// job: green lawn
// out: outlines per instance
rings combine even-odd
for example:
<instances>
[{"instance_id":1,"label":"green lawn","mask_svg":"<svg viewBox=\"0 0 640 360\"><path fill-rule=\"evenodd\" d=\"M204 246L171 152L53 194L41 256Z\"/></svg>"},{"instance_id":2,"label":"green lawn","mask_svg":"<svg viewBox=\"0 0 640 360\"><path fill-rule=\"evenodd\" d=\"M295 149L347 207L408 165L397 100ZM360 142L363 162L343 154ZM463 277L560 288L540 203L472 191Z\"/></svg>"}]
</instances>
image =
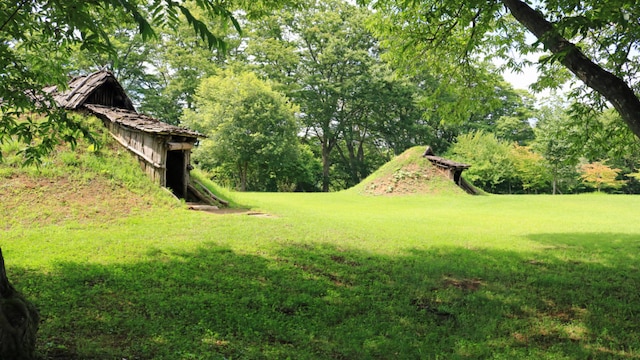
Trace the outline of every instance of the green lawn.
<instances>
[{"instance_id":1,"label":"green lawn","mask_svg":"<svg viewBox=\"0 0 640 360\"><path fill-rule=\"evenodd\" d=\"M10 219L11 213L3 213L0 221L13 224L0 232L10 280L39 307L42 317L38 349L43 358L108 359L423 359L490 358L565 359L640 358L640 275L638 257L640 250L640 197L593 195L569 196L436 196L368 197L350 191L327 194L232 194L235 201L272 216L205 214L168 206L133 212L102 223L99 218L61 221L34 226Z\"/></svg>"}]
</instances>

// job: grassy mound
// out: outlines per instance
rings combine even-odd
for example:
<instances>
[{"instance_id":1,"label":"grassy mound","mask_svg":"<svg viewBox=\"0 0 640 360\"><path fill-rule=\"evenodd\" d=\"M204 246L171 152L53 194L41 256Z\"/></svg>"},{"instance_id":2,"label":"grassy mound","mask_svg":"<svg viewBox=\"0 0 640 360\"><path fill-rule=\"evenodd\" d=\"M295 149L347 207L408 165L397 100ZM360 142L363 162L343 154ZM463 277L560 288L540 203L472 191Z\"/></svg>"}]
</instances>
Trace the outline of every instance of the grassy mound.
<instances>
[{"instance_id":1,"label":"grassy mound","mask_svg":"<svg viewBox=\"0 0 640 360\"><path fill-rule=\"evenodd\" d=\"M179 205L171 195L150 181L140 168L135 158L120 146L103 130L102 125L97 119L87 119L93 131L99 135L101 146L99 150L81 140L75 150L66 145L61 145L45 158L40 166L22 166L24 160L19 151L20 145L16 143L4 143L1 148L4 158L0 165L0 197L3 205L0 209L0 222L4 227L58 224L70 221L84 222L91 219L106 222L144 211L154 207L174 207Z\"/></svg>"},{"instance_id":2,"label":"grassy mound","mask_svg":"<svg viewBox=\"0 0 640 360\"><path fill-rule=\"evenodd\" d=\"M424 150L425 146L418 146L409 149L389 162L365 179L359 184L350 190L369 195L397 195L420 194L464 194L465 192L461 189L442 172L437 169L429 160L423 157Z\"/></svg>"}]
</instances>

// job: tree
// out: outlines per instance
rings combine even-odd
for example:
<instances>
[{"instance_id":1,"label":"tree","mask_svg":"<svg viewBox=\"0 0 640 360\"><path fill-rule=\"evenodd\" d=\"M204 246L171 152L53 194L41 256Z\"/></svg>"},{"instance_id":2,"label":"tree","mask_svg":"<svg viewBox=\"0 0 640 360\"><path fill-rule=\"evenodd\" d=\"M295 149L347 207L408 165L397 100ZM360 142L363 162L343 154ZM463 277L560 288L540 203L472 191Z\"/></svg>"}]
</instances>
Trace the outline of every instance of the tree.
<instances>
[{"instance_id":1,"label":"tree","mask_svg":"<svg viewBox=\"0 0 640 360\"><path fill-rule=\"evenodd\" d=\"M270 18L265 18L254 24L247 48L248 58L258 72L269 78L277 79L285 93L301 108L303 129L307 143L317 148L323 164L323 190L352 186L361 181L386 156L388 147L399 153L417 141L437 139L435 129L440 124L430 114L425 115L418 106L419 92L423 91L413 79L395 77L392 71L381 59L377 42L363 24L368 12L343 1L313 1L301 10L291 10ZM431 78L421 77L424 87L432 87Z\"/></svg>"},{"instance_id":2,"label":"tree","mask_svg":"<svg viewBox=\"0 0 640 360\"><path fill-rule=\"evenodd\" d=\"M541 59L540 68L548 74L560 65L572 73L597 94L592 105L604 106L603 98L615 108L635 135L640 138L640 100L634 92L639 60L634 54L640 50L640 9L635 3L624 0L607 1L591 0L575 2L543 1L535 2L534 8L521 0L464 1L460 0L436 1L362 0L377 10L377 16L372 26L377 33L386 37L385 44L395 52L397 58L405 57L403 62L414 68L427 66L455 75L454 80L467 87L471 82L464 78L472 77L478 58L500 57L506 60L506 66L518 70L524 64L511 56L512 52L529 53L544 51L549 54ZM526 43L525 30L530 32L538 39L532 46Z\"/></svg>"},{"instance_id":3,"label":"tree","mask_svg":"<svg viewBox=\"0 0 640 360\"><path fill-rule=\"evenodd\" d=\"M510 142L498 139L495 134L480 131L472 133L464 134L459 136L456 143L449 149L449 156L459 161L470 164L471 168L465 172L465 178L484 190L496 193L530 193L547 192L551 183L551 174L547 168L547 164L544 158L529 147L521 146L514 142Z\"/></svg>"},{"instance_id":4,"label":"tree","mask_svg":"<svg viewBox=\"0 0 640 360\"><path fill-rule=\"evenodd\" d=\"M218 69L223 68L227 59L231 57L240 42L237 34L232 31L230 22L204 17L201 9L197 8L192 1L186 4L191 8L193 13L203 18L205 25L218 37L225 40L226 49L211 48L195 34L189 31L189 24L185 21L181 22L175 29L168 29L160 34L159 38L154 45L153 71L158 79L157 86L146 91L144 100L141 105L141 110L163 119L167 117L167 108L174 111L168 121L178 125L183 109L193 109L194 103L194 96L201 79L215 75Z\"/></svg>"},{"instance_id":5,"label":"tree","mask_svg":"<svg viewBox=\"0 0 640 360\"><path fill-rule=\"evenodd\" d=\"M532 146L534 150L545 158L552 176L552 194L556 194L566 188L566 184L576 177L576 168L579 158L583 154L584 142L580 140L580 132L572 122L571 118L559 105L543 107L538 113L539 117L535 129L536 138Z\"/></svg>"},{"instance_id":6,"label":"tree","mask_svg":"<svg viewBox=\"0 0 640 360\"><path fill-rule=\"evenodd\" d=\"M455 92L451 94L459 99L465 99L472 103L463 105L468 113L461 112L457 115L459 132L463 134L476 131L492 132L498 139L510 142L517 142L521 145L524 145L533 139L533 131L529 122L534 116L534 99L526 90L516 90L500 76L490 73L492 67L476 70L476 76L482 76L483 85L475 88L474 94L464 94L469 91ZM448 91L462 91L453 87ZM448 116L444 115L451 122L457 123Z\"/></svg>"},{"instance_id":7,"label":"tree","mask_svg":"<svg viewBox=\"0 0 640 360\"><path fill-rule=\"evenodd\" d=\"M133 24L122 21L115 22L108 30L110 42L113 46L113 53L97 53L80 51L80 46L76 45L77 51L73 51L69 67L70 71L74 72L105 68L112 71L136 106L137 110L171 124L178 125L183 108L192 108L194 94L201 78L214 75L216 70L224 65L224 61L237 46L239 42L230 29L231 23L229 19L210 19L192 2L187 2L186 5L194 16L200 17L210 31L227 44L226 52L221 49L208 47L206 43L190 29L190 25L182 15L174 28L161 28L156 31L157 36L145 42ZM114 11L114 17L121 15Z\"/></svg>"},{"instance_id":8,"label":"tree","mask_svg":"<svg viewBox=\"0 0 640 360\"><path fill-rule=\"evenodd\" d=\"M518 143L520 145L526 145L534 139L534 132L532 127L526 120L524 121L520 118L513 116L501 116L496 122L494 132L498 138L506 141Z\"/></svg>"},{"instance_id":9,"label":"tree","mask_svg":"<svg viewBox=\"0 0 640 360\"><path fill-rule=\"evenodd\" d=\"M237 74L230 70L203 80L196 93L194 110L185 110L183 121L191 127L210 136L202 142L202 146L194 152L194 160L207 169L218 168L224 173L230 173L237 188L242 191L251 190L275 191L296 181L295 176L298 151L297 125L294 114L295 108L290 105L285 97L273 90L270 85L258 79L254 74L245 72Z\"/></svg>"},{"instance_id":10,"label":"tree","mask_svg":"<svg viewBox=\"0 0 640 360\"><path fill-rule=\"evenodd\" d=\"M391 150L391 155L399 155L409 148L420 145L429 145L437 153L444 153L457 133L457 129L443 123L438 115L432 112L426 111L420 106L420 99L437 87L433 78L426 74L420 77L402 77L385 73L381 80L371 85L379 85L372 89L379 95L379 99L376 103L377 107L370 116L375 117L374 124L374 131L377 137L376 144L379 148Z\"/></svg>"},{"instance_id":11,"label":"tree","mask_svg":"<svg viewBox=\"0 0 640 360\"><path fill-rule=\"evenodd\" d=\"M307 132L320 145L323 168L322 190L327 192L330 187L331 154L335 150L348 128L365 129L370 103L363 92L368 81L373 60L370 55L375 47L374 38L361 26L365 15L355 7L340 1L328 1L323 3L317 2L304 11L298 12L289 24L284 24L298 36L297 47L300 57L296 75L297 90L290 95L301 106L302 120ZM358 133L359 138L348 140L359 141L357 146L361 146L367 134ZM359 156L354 153L355 148L349 148L350 156L354 160ZM356 134L352 132L347 136ZM356 144L352 142L349 146Z\"/></svg>"},{"instance_id":12,"label":"tree","mask_svg":"<svg viewBox=\"0 0 640 360\"><path fill-rule=\"evenodd\" d=\"M627 174L627 178L628 177L630 181L628 182L633 182L640 183L640 171L638 171L631 173Z\"/></svg>"},{"instance_id":13,"label":"tree","mask_svg":"<svg viewBox=\"0 0 640 360\"><path fill-rule=\"evenodd\" d=\"M465 172L465 177L475 185L485 190L493 192L501 192L510 193L512 190L510 183L513 179L514 165L510 152L510 145L500 141L492 134L480 131L473 133L465 134L458 137L457 141L448 152L453 159L471 164L471 168Z\"/></svg>"},{"instance_id":14,"label":"tree","mask_svg":"<svg viewBox=\"0 0 640 360\"><path fill-rule=\"evenodd\" d=\"M640 161L640 143L637 139L625 125L619 115L612 109L608 109L601 113L592 113L586 119L588 122L588 126L574 126L580 130L578 139L575 140L582 144L583 150L582 157L588 162L604 162L613 167L620 169L619 178L628 179L621 187L622 191L628 193L638 193L640 189L636 180L628 175L636 170Z\"/></svg>"},{"instance_id":15,"label":"tree","mask_svg":"<svg viewBox=\"0 0 640 360\"><path fill-rule=\"evenodd\" d=\"M622 185L622 182L616 179L621 169L612 168L601 162L595 162L581 165L581 178L587 183L594 185L599 193L603 187L618 188Z\"/></svg>"},{"instance_id":16,"label":"tree","mask_svg":"<svg viewBox=\"0 0 640 360\"><path fill-rule=\"evenodd\" d=\"M514 144L511 150L515 173L515 177L518 181L524 192L529 193L549 192L549 186L552 182L552 177L547 164L543 156L535 152L529 147L521 146Z\"/></svg>"}]
</instances>

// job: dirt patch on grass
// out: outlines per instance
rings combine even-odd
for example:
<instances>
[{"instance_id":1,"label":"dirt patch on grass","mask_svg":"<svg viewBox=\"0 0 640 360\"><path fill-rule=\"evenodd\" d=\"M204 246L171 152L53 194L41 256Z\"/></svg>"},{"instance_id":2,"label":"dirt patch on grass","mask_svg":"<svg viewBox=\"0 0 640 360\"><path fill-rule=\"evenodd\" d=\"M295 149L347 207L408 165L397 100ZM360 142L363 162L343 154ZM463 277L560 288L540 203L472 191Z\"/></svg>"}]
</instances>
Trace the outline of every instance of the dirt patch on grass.
<instances>
[{"instance_id":1,"label":"dirt patch on grass","mask_svg":"<svg viewBox=\"0 0 640 360\"><path fill-rule=\"evenodd\" d=\"M207 205L195 203L190 203L186 205L188 209L197 211L201 211L209 213L224 215L227 214L235 214L246 215L256 217L275 217L273 215L255 211L249 209L243 208L220 208L216 206Z\"/></svg>"},{"instance_id":2,"label":"dirt patch on grass","mask_svg":"<svg viewBox=\"0 0 640 360\"><path fill-rule=\"evenodd\" d=\"M73 180L66 178L38 178L20 174L5 178L0 186L0 201L3 205L0 209L0 221L6 228L17 225L32 226L55 224L70 221L86 222L91 221L107 222L130 215L135 212L150 209L153 204L153 199L149 196L134 193L122 185L113 183L106 179L97 177L90 180Z\"/></svg>"},{"instance_id":3,"label":"dirt patch on grass","mask_svg":"<svg viewBox=\"0 0 640 360\"><path fill-rule=\"evenodd\" d=\"M473 279L461 278L461 279L450 277L445 277L443 280L444 287L454 287L462 290L471 292L476 291L483 285L482 281L479 279Z\"/></svg>"}]
</instances>

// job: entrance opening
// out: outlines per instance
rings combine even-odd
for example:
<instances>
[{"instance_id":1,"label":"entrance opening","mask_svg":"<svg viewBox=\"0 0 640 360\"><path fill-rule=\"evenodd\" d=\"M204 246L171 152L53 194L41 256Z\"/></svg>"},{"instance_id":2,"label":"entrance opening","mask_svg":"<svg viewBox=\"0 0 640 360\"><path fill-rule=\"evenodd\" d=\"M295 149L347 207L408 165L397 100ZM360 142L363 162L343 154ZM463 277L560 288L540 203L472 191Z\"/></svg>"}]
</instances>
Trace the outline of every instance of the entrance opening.
<instances>
[{"instance_id":1,"label":"entrance opening","mask_svg":"<svg viewBox=\"0 0 640 360\"><path fill-rule=\"evenodd\" d=\"M171 189L176 196L180 198L185 198L187 189L186 178L186 168L185 155L184 151L181 150L177 151L167 151L166 172L166 187Z\"/></svg>"},{"instance_id":2,"label":"entrance opening","mask_svg":"<svg viewBox=\"0 0 640 360\"><path fill-rule=\"evenodd\" d=\"M457 169L455 170L454 171L454 177L453 179L455 184L460 185L460 182L462 171Z\"/></svg>"}]
</instances>

